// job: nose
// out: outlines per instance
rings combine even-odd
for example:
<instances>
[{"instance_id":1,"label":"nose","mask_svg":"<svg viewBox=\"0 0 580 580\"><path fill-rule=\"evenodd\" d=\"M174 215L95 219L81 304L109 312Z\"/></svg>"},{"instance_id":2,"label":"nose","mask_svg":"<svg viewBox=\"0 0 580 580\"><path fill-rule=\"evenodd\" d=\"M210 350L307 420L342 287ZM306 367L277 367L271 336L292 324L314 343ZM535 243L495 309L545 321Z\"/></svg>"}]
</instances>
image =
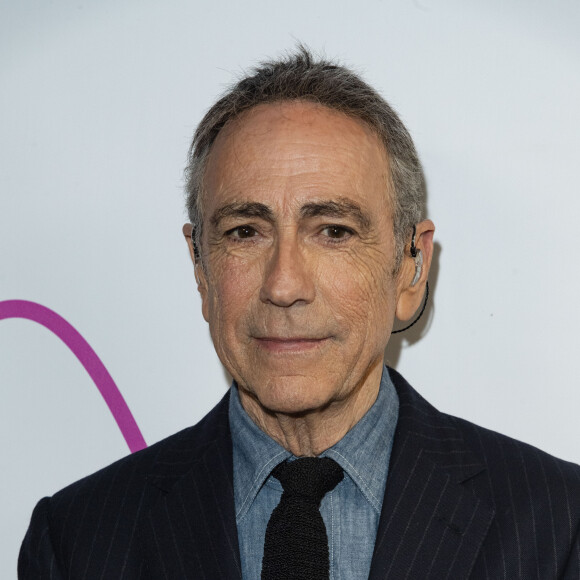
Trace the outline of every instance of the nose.
<instances>
[{"instance_id":1,"label":"nose","mask_svg":"<svg viewBox=\"0 0 580 580\"><path fill-rule=\"evenodd\" d=\"M300 249L297 241L285 239L278 241L271 256L266 265L263 283L260 292L260 298L264 303L268 303L281 307L289 307L295 305L312 303L315 293L315 287L312 275L312 267L307 257Z\"/></svg>"}]
</instances>

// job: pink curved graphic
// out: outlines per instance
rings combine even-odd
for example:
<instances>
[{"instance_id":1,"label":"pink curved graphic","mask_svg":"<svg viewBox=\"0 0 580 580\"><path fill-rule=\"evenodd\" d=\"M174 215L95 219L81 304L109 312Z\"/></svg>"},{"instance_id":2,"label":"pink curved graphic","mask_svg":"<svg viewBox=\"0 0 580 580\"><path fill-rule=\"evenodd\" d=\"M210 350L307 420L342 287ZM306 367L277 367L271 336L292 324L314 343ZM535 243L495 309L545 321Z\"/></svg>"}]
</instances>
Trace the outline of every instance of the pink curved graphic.
<instances>
[{"instance_id":1,"label":"pink curved graphic","mask_svg":"<svg viewBox=\"0 0 580 580\"><path fill-rule=\"evenodd\" d=\"M10 318L23 318L39 323L55 334L66 344L86 370L101 394L113 416L131 452L148 447L131 412L112 378L102 362L89 344L74 327L54 311L37 303L23 300L0 301L0 320Z\"/></svg>"}]
</instances>

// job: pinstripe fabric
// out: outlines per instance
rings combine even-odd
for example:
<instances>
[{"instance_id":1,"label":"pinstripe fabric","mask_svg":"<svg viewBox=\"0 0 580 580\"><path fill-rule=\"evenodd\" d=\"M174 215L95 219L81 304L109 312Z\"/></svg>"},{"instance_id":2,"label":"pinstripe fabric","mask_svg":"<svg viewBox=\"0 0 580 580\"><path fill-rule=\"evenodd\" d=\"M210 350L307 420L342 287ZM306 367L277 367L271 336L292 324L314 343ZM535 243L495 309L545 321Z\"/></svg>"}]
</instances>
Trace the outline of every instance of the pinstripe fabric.
<instances>
[{"instance_id":1,"label":"pinstripe fabric","mask_svg":"<svg viewBox=\"0 0 580 580\"><path fill-rule=\"evenodd\" d=\"M521 580L580 579L580 468L550 456L534 448L437 411L423 399L394 371L390 371L400 399L400 412L370 576L372 580L386 579ZM232 487L232 456L227 397L199 424L118 462L38 503L22 547L19 562L19 579L39 579L241 579Z\"/></svg>"},{"instance_id":2,"label":"pinstripe fabric","mask_svg":"<svg viewBox=\"0 0 580 580\"><path fill-rule=\"evenodd\" d=\"M228 393L217 407L198 424L144 450L127 457L41 501L34 510L30 527L22 546L19 561L19 579L99 579L103 580L149 578L162 579L241 578L234 513L232 477L232 455L228 419Z\"/></svg>"},{"instance_id":3,"label":"pinstripe fabric","mask_svg":"<svg viewBox=\"0 0 580 580\"><path fill-rule=\"evenodd\" d=\"M370 578L374 580L389 578L513 580L580 579L580 467L554 458L528 445L439 412L418 395L396 372L390 370L400 401L400 412Z\"/></svg>"}]
</instances>

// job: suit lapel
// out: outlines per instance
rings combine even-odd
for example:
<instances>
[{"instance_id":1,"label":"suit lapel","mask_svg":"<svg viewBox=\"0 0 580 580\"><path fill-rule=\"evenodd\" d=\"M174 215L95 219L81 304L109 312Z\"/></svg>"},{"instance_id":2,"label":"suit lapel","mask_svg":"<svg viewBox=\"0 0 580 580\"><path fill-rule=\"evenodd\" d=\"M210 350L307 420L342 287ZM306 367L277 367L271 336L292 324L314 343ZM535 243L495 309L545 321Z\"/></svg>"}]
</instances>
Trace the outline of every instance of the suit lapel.
<instances>
[{"instance_id":1,"label":"suit lapel","mask_svg":"<svg viewBox=\"0 0 580 580\"><path fill-rule=\"evenodd\" d=\"M228 395L195 429L195 439L187 438L164 457L164 462L151 482L161 493L143 527L142 535L145 547L145 558L148 564L147 575L153 578L198 579L241 578L241 571L233 497L233 460L228 418Z\"/></svg>"},{"instance_id":2,"label":"suit lapel","mask_svg":"<svg viewBox=\"0 0 580 580\"><path fill-rule=\"evenodd\" d=\"M395 372L391 370L391 376L399 394L400 409L387 484L369 580L415 578L428 578L461 580L468 578L472 567L493 518L493 510L473 494L464 483L483 472L484 468L466 447L450 419L436 410L423 399Z\"/></svg>"}]
</instances>

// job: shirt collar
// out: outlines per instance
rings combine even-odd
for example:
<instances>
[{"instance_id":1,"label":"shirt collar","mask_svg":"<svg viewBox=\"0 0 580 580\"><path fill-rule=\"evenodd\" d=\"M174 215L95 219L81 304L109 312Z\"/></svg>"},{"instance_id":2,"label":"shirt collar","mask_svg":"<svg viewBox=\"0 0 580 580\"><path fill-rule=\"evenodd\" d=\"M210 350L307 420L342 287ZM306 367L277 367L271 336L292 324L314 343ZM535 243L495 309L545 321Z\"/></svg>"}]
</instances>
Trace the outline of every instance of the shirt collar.
<instances>
[{"instance_id":1,"label":"shirt collar","mask_svg":"<svg viewBox=\"0 0 580 580\"><path fill-rule=\"evenodd\" d=\"M388 369L384 366L379 391L376 401L356 425L339 441L332 447L323 452L321 456L326 456L335 460L351 478L367 500L380 515L388 472L388 467L396 425L398 420L399 402L397 393L388 373Z\"/></svg>"},{"instance_id":2,"label":"shirt collar","mask_svg":"<svg viewBox=\"0 0 580 580\"><path fill-rule=\"evenodd\" d=\"M388 470L388 465L398 416L399 400L386 367L384 367L378 396L375 402L363 417L341 440L321 454L337 461L375 510L380 514ZM293 458L292 454L263 432L249 417L241 405L237 388L234 383L231 389L229 409L229 417L233 446L234 468L234 496L237 522L245 515L263 484L275 466L289 458Z\"/></svg>"},{"instance_id":3,"label":"shirt collar","mask_svg":"<svg viewBox=\"0 0 580 580\"><path fill-rule=\"evenodd\" d=\"M239 396L237 386L234 382L231 387L229 410L230 427L233 445L234 471L234 495L236 514L236 522L245 515L263 484L275 466L286 459L292 456L292 454L263 432L251 419L243 408Z\"/></svg>"}]
</instances>

